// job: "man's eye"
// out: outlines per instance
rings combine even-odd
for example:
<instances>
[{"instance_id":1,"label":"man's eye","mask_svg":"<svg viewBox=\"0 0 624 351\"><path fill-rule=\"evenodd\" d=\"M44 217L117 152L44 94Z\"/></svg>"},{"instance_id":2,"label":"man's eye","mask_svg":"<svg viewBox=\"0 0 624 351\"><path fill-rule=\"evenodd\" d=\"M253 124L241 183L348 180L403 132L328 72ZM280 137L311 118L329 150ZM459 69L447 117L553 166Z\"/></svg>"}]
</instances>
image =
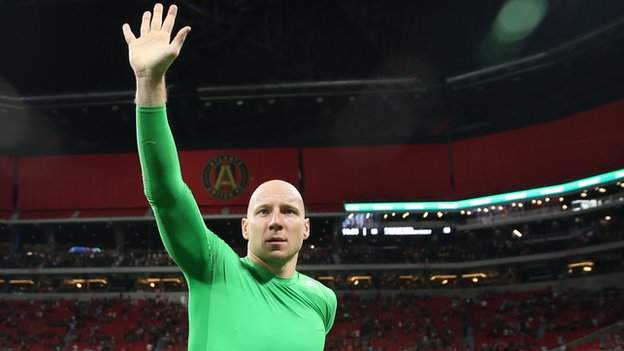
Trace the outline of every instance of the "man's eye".
<instances>
[{"instance_id":1,"label":"man's eye","mask_svg":"<svg viewBox=\"0 0 624 351\"><path fill-rule=\"evenodd\" d=\"M261 209L256 212L259 214L267 214L270 212L266 209Z\"/></svg>"}]
</instances>

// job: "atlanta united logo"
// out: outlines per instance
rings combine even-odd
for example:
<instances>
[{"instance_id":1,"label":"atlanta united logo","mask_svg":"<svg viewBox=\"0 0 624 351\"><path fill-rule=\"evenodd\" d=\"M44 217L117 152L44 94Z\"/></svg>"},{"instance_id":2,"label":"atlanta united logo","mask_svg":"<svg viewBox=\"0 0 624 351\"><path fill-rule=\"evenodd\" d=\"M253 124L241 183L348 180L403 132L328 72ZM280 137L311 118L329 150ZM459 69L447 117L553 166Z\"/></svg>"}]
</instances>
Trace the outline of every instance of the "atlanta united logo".
<instances>
[{"instance_id":1,"label":"atlanta united logo","mask_svg":"<svg viewBox=\"0 0 624 351\"><path fill-rule=\"evenodd\" d=\"M234 156L226 155L221 155L209 161L203 171L203 182L210 195L221 200L227 200L238 197L245 189L249 180L249 173L247 167L244 162Z\"/></svg>"}]
</instances>

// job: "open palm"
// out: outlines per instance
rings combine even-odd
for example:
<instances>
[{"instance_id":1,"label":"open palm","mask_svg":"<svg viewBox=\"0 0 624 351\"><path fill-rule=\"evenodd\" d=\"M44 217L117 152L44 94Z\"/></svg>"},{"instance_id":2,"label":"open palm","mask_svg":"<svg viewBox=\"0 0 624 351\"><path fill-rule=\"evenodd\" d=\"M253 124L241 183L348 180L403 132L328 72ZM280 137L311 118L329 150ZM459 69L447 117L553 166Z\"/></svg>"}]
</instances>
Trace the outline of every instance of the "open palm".
<instances>
[{"instance_id":1,"label":"open palm","mask_svg":"<svg viewBox=\"0 0 624 351\"><path fill-rule=\"evenodd\" d=\"M163 10L162 4L158 3L154 5L153 14L147 11L143 14L139 38L135 37L130 28L129 24L125 23L122 27L123 33L129 49L129 58L130 64L137 78L151 78L158 79L163 77L169 67L177 57L187 36L191 29L188 25L179 30L174 39L170 41L172 31L177 13L177 8L174 4L170 6L166 17L164 21L162 20Z\"/></svg>"}]
</instances>

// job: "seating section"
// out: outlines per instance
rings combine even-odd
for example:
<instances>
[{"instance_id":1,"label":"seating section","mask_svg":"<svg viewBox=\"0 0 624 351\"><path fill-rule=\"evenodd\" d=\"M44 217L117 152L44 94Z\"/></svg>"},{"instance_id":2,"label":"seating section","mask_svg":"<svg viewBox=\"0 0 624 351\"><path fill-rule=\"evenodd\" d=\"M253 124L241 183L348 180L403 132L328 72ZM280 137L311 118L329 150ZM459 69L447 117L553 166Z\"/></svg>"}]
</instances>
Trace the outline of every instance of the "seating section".
<instances>
[{"instance_id":1,"label":"seating section","mask_svg":"<svg viewBox=\"0 0 624 351\"><path fill-rule=\"evenodd\" d=\"M341 296L334 326L326 341L326 351L360 351L463 350L466 344L473 344L476 351L511 350L540 350L544 347L550 348L586 335L602 327L618 322L624 314L624 292L616 290L590 291L561 291L542 290L529 292L486 293L470 299L408 295L382 296L364 296L354 293ZM182 303L161 298L132 300L125 298L92 299L82 300L0 300L0 344L7 350L116 350L136 351L155 350L185 350L188 330L186 308ZM621 335L615 334L583 347L583 350L599 349L600 344L621 345Z\"/></svg>"},{"instance_id":2,"label":"seating section","mask_svg":"<svg viewBox=\"0 0 624 351\"><path fill-rule=\"evenodd\" d=\"M342 236L338 231L343 217L315 219L312 225L313 235L305 243L299 255L299 264L417 263L459 262L567 251L602 244L624 242L624 206L616 209L585 213L582 217L570 216L563 218L496 227L486 226L480 229L459 231L447 236L387 237L379 238ZM103 220L86 223L66 223L46 228L38 223L27 223L11 226L20 239L11 243L9 225L0 224L0 267L7 268L105 267L130 266L171 266L175 265L166 252L154 223L149 221L109 223ZM240 255L246 255L247 243L241 236L238 223L230 219L209 221L210 228L219 235ZM391 222L396 226L413 225L410 216L400 221ZM512 234L520 231L520 236Z\"/></svg>"}]
</instances>

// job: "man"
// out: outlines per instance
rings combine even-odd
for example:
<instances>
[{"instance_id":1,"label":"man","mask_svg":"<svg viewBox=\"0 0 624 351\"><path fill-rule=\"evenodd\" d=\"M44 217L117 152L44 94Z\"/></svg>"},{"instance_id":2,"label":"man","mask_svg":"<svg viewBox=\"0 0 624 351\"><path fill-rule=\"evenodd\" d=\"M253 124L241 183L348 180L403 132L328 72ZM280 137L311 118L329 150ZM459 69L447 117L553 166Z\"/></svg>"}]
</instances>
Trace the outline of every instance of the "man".
<instances>
[{"instance_id":1,"label":"man","mask_svg":"<svg viewBox=\"0 0 624 351\"><path fill-rule=\"evenodd\" d=\"M188 26L180 29L172 41L170 39L177 11L176 6L171 6L163 22L163 5L155 4L152 14L148 11L143 14L139 38L135 37L128 24L123 24L123 33L129 48L129 60L136 77L137 139L146 196L154 212L161 237L167 251L181 269L189 285L189 350L232 351L241 350L292 351L323 350L325 338L333 323L336 310L336 296L332 291L313 279L299 273L295 269L300 248L310 232L310 222L305 216L303 200L296 188L287 182L274 180L261 184L251 196L246 217L242 219L241 227L244 238L248 240L248 255L240 259L227 244L206 228L197 205L182 177L174 141L167 122L166 111L165 73L178 55L190 30Z\"/></svg>"}]
</instances>

